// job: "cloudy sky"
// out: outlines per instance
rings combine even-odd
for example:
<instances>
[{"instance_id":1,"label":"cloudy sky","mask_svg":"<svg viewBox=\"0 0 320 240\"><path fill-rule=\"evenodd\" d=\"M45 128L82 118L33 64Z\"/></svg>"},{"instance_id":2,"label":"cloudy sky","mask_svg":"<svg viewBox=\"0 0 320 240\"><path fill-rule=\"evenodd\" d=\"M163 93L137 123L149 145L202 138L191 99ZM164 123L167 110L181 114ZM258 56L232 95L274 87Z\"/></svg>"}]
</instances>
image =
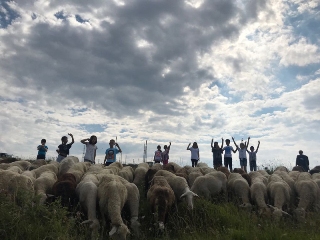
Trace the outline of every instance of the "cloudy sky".
<instances>
[{"instance_id":1,"label":"cloudy sky","mask_svg":"<svg viewBox=\"0 0 320 240\"><path fill-rule=\"evenodd\" d=\"M200 160L212 166L211 138L221 142L221 138L235 138L238 143L250 136L250 145L257 146L257 140L261 141L258 157L259 165L293 165L299 149L309 156L311 166L320 165L320 1L316 0L145 0L76 1L46 0L31 1L19 0L14 1L0 0L0 151L28 158L36 158L36 148L42 138L47 138L48 157L56 157L55 150L62 136L72 132L76 138L70 154L82 157L83 146L79 140L95 135L98 139L97 159L102 160L110 138L116 138L123 151L122 160L141 162L144 142L148 139L148 160L152 158L157 145L172 143L170 159L181 164L190 164L190 152L186 151L187 143L197 141L200 149ZM235 168L239 166L238 154L233 156Z\"/></svg>"}]
</instances>

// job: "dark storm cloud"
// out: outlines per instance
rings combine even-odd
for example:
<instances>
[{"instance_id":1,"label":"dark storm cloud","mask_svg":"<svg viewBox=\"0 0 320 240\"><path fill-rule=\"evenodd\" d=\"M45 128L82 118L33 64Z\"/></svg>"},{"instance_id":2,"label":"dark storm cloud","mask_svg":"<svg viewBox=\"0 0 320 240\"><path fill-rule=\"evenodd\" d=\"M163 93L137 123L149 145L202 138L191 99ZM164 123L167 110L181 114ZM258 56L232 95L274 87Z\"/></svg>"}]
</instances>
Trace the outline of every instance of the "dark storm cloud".
<instances>
[{"instance_id":1,"label":"dark storm cloud","mask_svg":"<svg viewBox=\"0 0 320 240\"><path fill-rule=\"evenodd\" d=\"M42 94L50 95L53 99L62 97L70 101L82 103L91 103L95 106L100 107L112 112L115 116L134 115L140 110L151 110L159 114L177 115L182 113L184 109L179 109L174 99L178 98L184 94L183 90L187 85L192 89L198 88L202 82L215 79L208 70L199 68L196 56L206 53L218 40L238 37L239 32L243 26L234 22L244 23L255 20L259 11L266 7L263 1L255 2L250 0L245 10L240 10L234 1L206 1L198 9L190 7L182 1L173 1L131 1L122 6L117 6L113 3L103 3L99 1L94 1L90 3L79 2L74 7L78 12L65 11L62 1L51 1L50 6L58 9L55 15L62 19L60 25L34 19L34 23L30 28L30 32L14 36L10 34L2 37L2 41L5 47L20 53L0 60L0 66L5 72L15 75L11 83L19 87L34 88ZM100 12L97 16L103 14L111 19L111 23L105 20L100 22L101 29L77 26L71 20L75 19L83 25L90 24L90 18L86 17L85 10L99 8ZM148 46L138 48L138 40L146 41ZM239 64L234 60L235 68L239 68ZM18 38L12 42L12 37ZM166 100L169 104L163 105ZM55 100L50 103L55 105ZM165 68L169 71L164 73Z\"/></svg>"}]
</instances>

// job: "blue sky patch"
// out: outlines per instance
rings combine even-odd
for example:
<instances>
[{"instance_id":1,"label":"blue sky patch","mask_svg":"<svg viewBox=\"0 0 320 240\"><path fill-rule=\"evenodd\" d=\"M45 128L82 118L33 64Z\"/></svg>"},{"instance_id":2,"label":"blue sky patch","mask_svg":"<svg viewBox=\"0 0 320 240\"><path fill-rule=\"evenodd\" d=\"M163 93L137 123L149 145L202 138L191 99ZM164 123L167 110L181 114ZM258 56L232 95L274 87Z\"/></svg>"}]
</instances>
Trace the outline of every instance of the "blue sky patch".
<instances>
[{"instance_id":1,"label":"blue sky patch","mask_svg":"<svg viewBox=\"0 0 320 240\"><path fill-rule=\"evenodd\" d=\"M5 10L0 10L0 28L7 28L12 22L13 21L20 16L18 13L11 9L7 3L9 1L5 1L0 3L0 9L2 8Z\"/></svg>"},{"instance_id":2,"label":"blue sky patch","mask_svg":"<svg viewBox=\"0 0 320 240\"><path fill-rule=\"evenodd\" d=\"M96 124L81 124L79 125L81 129L83 129L89 133L104 132L107 127L106 125Z\"/></svg>"}]
</instances>

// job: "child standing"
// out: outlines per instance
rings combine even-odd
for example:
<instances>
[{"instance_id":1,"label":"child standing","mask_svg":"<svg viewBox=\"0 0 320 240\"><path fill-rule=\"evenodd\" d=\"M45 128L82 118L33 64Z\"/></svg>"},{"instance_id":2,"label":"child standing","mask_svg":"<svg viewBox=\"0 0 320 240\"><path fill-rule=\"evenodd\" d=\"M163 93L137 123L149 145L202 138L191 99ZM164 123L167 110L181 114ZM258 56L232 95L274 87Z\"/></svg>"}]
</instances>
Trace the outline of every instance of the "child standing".
<instances>
[{"instance_id":1,"label":"child standing","mask_svg":"<svg viewBox=\"0 0 320 240\"><path fill-rule=\"evenodd\" d=\"M222 151L223 145L223 137L222 139L222 143L221 148L219 147L218 142L214 142L214 146L213 144L213 140L212 138L211 145L213 156L213 163L214 169L218 169L217 168L222 166L222 157L223 149Z\"/></svg>"},{"instance_id":2,"label":"child standing","mask_svg":"<svg viewBox=\"0 0 320 240\"><path fill-rule=\"evenodd\" d=\"M41 146L40 144L37 148L38 152L37 159L45 159L46 155L47 150L48 152L48 147L44 144L46 144L46 139L42 139L41 142Z\"/></svg>"},{"instance_id":3,"label":"child standing","mask_svg":"<svg viewBox=\"0 0 320 240\"><path fill-rule=\"evenodd\" d=\"M159 145L158 144L157 149L155 152L154 157L154 161L155 163L159 163L162 162L162 155L161 146Z\"/></svg>"},{"instance_id":4,"label":"child standing","mask_svg":"<svg viewBox=\"0 0 320 240\"><path fill-rule=\"evenodd\" d=\"M258 143L256 151L254 151L254 147L252 145L250 148L250 153L247 149L247 151L249 155L249 159L250 171L255 171L257 170L256 159L257 159L256 154L258 151L260 143L260 141L258 141ZM251 138L248 138L248 146L249 144L249 139Z\"/></svg>"},{"instance_id":5,"label":"child standing","mask_svg":"<svg viewBox=\"0 0 320 240\"><path fill-rule=\"evenodd\" d=\"M224 166L228 168L228 165L231 173L232 171L232 152L236 153L236 149L235 151L231 145L230 147L230 140L228 139L225 140L227 146L226 146L221 150L225 151L224 156Z\"/></svg>"},{"instance_id":6,"label":"child standing","mask_svg":"<svg viewBox=\"0 0 320 240\"><path fill-rule=\"evenodd\" d=\"M97 141L97 137L94 135L93 134L90 138L81 140L81 144L82 143L86 145L86 150L84 158L84 162L89 162L93 164L95 164L95 160L97 147L96 145Z\"/></svg>"},{"instance_id":7,"label":"child standing","mask_svg":"<svg viewBox=\"0 0 320 240\"><path fill-rule=\"evenodd\" d=\"M236 147L236 148L235 152L236 151L238 150L239 152L239 156L241 169L243 169L246 173L247 171L247 158L246 154L247 148L248 146L246 142L245 143L241 142L240 145L240 149L238 146L235 141L233 137L232 138L232 139ZM251 137L248 137L248 142L250 138Z\"/></svg>"},{"instance_id":8,"label":"child standing","mask_svg":"<svg viewBox=\"0 0 320 240\"><path fill-rule=\"evenodd\" d=\"M190 142L186 149L191 151L191 157L192 167L196 167L199 160L200 159L199 150L197 143L198 142L194 142L191 148L190 147L191 143Z\"/></svg>"},{"instance_id":9,"label":"child standing","mask_svg":"<svg viewBox=\"0 0 320 240\"><path fill-rule=\"evenodd\" d=\"M111 163L116 162L116 154L121 153L122 151L119 145L115 141L114 139L111 139L109 143L109 147L110 146L106 151L105 153L106 155L104 161L104 165L109 166ZM114 147L115 146L117 147Z\"/></svg>"},{"instance_id":10,"label":"child standing","mask_svg":"<svg viewBox=\"0 0 320 240\"><path fill-rule=\"evenodd\" d=\"M68 140L67 136L64 136L61 138L62 144L59 145L57 150L55 151L59 154L56 161L60 163L63 159L69 155L69 150L72 146L73 142L74 144L74 139L72 134L70 133L67 134L72 138L72 142L68 144L67 145Z\"/></svg>"},{"instance_id":11,"label":"child standing","mask_svg":"<svg viewBox=\"0 0 320 240\"><path fill-rule=\"evenodd\" d=\"M164 146L164 151L162 153L162 159L163 165L169 164L168 163L169 158L169 154L171 143L172 142L169 142L169 146L165 145Z\"/></svg>"}]
</instances>

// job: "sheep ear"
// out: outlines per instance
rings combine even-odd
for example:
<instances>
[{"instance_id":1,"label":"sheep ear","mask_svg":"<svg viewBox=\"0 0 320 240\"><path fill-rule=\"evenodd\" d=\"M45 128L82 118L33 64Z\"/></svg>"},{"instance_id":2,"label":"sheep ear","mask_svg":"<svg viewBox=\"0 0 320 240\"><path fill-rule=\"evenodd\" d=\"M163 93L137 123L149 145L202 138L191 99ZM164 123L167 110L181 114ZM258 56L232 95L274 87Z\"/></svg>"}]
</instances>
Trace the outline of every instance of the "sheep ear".
<instances>
[{"instance_id":1,"label":"sheep ear","mask_svg":"<svg viewBox=\"0 0 320 240\"><path fill-rule=\"evenodd\" d=\"M86 220L81 223L82 224L90 224L94 222L91 220Z\"/></svg>"},{"instance_id":2,"label":"sheep ear","mask_svg":"<svg viewBox=\"0 0 320 240\"><path fill-rule=\"evenodd\" d=\"M186 196L186 193L184 193L180 196L180 200L181 199Z\"/></svg>"},{"instance_id":3,"label":"sheep ear","mask_svg":"<svg viewBox=\"0 0 320 240\"><path fill-rule=\"evenodd\" d=\"M113 226L110 232L109 231L109 235L110 237L116 233L118 229L116 226Z\"/></svg>"}]
</instances>

